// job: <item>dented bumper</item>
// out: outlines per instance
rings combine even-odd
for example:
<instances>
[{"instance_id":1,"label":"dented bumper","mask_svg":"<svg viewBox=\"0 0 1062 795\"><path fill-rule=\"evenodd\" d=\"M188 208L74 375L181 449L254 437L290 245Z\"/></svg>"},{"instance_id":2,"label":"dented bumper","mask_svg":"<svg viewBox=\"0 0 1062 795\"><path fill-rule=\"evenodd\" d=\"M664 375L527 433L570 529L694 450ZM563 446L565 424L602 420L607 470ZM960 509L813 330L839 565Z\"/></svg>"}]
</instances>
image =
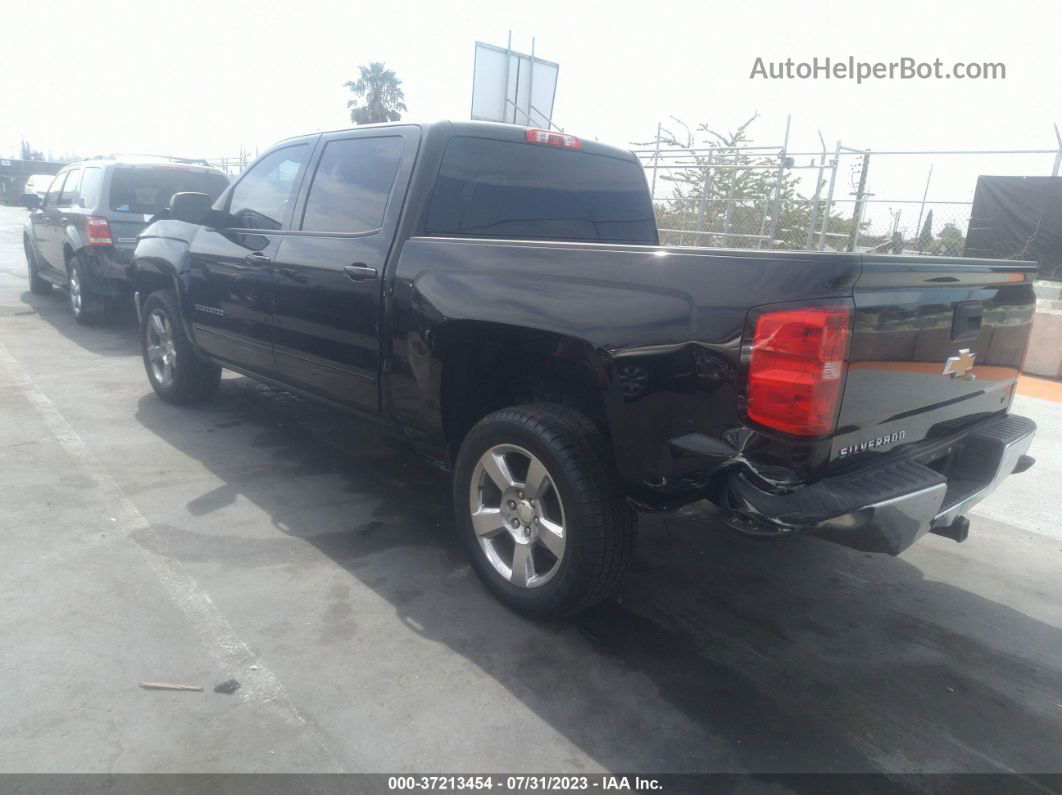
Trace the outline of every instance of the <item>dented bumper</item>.
<instances>
[{"instance_id":1,"label":"dented bumper","mask_svg":"<svg viewBox=\"0 0 1062 795\"><path fill-rule=\"evenodd\" d=\"M1009 474L1026 470L1035 462L1026 455L1036 431L1036 423L1025 417L1007 415L980 422L965 430L924 445L901 458L826 478L787 494L773 494L758 488L745 473L732 475L727 483L725 512L731 527L758 535L804 532L863 551L899 554L928 531L955 538L965 537L965 528L952 528L972 507L990 495Z\"/></svg>"}]
</instances>

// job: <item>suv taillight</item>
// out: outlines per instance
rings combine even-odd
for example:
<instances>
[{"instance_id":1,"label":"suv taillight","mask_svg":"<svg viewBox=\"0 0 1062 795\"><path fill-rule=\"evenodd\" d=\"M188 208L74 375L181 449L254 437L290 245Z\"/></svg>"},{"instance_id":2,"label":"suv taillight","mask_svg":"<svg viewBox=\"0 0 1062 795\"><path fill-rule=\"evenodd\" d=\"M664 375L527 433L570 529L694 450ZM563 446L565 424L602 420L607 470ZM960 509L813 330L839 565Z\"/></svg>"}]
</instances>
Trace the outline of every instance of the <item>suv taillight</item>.
<instances>
[{"instance_id":1,"label":"suv taillight","mask_svg":"<svg viewBox=\"0 0 1062 795\"><path fill-rule=\"evenodd\" d=\"M831 433L835 427L845 378L851 311L848 306L832 306L763 310L755 317L748 359L746 409L748 419L773 429L800 436L823 436Z\"/></svg>"},{"instance_id":2,"label":"suv taillight","mask_svg":"<svg viewBox=\"0 0 1062 795\"><path fill-rule=\"evenodd\" d=\"M87 245L92 246L109 246L113 245L109 223L105 217L89 216L86 219L86 225Z\"/></svg>"}]
</instances>

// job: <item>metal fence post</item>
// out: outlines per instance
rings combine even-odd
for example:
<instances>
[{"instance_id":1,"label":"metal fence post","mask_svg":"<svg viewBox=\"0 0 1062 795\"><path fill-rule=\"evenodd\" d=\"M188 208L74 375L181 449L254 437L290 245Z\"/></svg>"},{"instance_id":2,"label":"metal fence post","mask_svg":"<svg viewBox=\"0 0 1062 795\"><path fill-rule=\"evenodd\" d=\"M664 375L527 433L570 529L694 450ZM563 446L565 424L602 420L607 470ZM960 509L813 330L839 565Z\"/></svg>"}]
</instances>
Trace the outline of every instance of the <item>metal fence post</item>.
<instances>
[{"instance_id":1,"label":"metal fence post","mask_svg":"<svg viewBox=\"0 0 1062 795\"><path fill-rule=\"evenodd\" d=\"M842 144L839 140L836 145L834 157L831 163L831 173L830 182L824 209L823 221L820 233L818 249L821 251L825 249L825 241L829 226L831 214L837 174L839 167Z\"/></svg>"},{"instance_id":2,"label":"metal fence post","mask_svg":"<svg viewBox=\"0 0 1062 795\"><path fill-rule=\"evenodd\" d=\"M714 147L709 149L702 188L702 193L699 211L699 232L707 232L707 217L709 197L711 187L712 175L712 168L714 157Z\"/></svg>"},{"instance_id":3,"label":"metal fence post","mask_svg":"<svg viewBox=\"0 0 1062 795\"><path fill-rule=\"evenodd\" d=\"M1057 177L1059 174L1060 166L1062 166L1062 134L1060 134L1057 123L1054 127L1059 148L1055 158L1052 172L1052 176Z\"/></svg>"},{"instance_id":4,"label":"metal fence post","mask_svg":"<svg viewBox=\"0 0 1062 795\"><path fill-rule=\"evenodd\" d=\"M727 199L724 214L724 246L729 246L730 242L729 236L732 228L732 214L734 201L733 200L734 194L736 169L732 167L729 170L729 180L727 194Z\"/></svg>"},{"instance_id":5,"label":"metal fence post","mask_svg":"<svg viewBox=\"0 0 1062 795\"><path fill-rule=\"evenodd\" d=\"M788 157L788 144L791 120L791 115L787 115L787 119L782 148L779 157L779 165L776 177L771 208L771 221L768 233L767 243L768 247L773 246L779 222L781 189L783 184Z\"/></svg>"},{"instance_id":6,"label":"metal fence post","mask_svg":"<svg viewBox=\"0 0 1062 795\"><path fill-rule=\"evenodd\" d=\"M819 166L816 177L816 184L809 215L809 221L805 245L805 250L811 250L817 218L818 207L822 183L822 177L826 159L826 149L825 142L819 132L820 141L822 145L822 151L819 160Z\"/></svg>"},{"instance_id":7,"label":"metal fence post","mask_svg":"<svg viewBox=\"0 0 1062 795\"><path fill-rule=\"evenodd\" d=\"M866 185L870 154L870 149L864 150L863 157L858 185L856 192L856 200L853 212L853 227L849 237L847 251L854 252L858 242L860 227L862 216L864 203L866 198Z\"/></svg>"},{"instance_id":8,"label":"metal fence post","mask_svg":"<svg viewBox=\"0 0 1062 795\"><path fill-rule=\"evenodd\" d=\"M931 164L928 173L923 195L920 206L920 210L917 222L914 231L915 240L919 238L921 234L921 229L927 196L933 171L933 164Z\"/></svg>"},{"instance_id":9,"label":"metal fence post","mask_svg":"<svg viewBox=\"0 0 1062 795\"><path fill-rule=\"evenodd\" d=\"M661 142L660 138L662 125L658 122L656 134L654 155L653 162L653 172L651 184L651 200L655 200L655 193L657 174L659 167L660 146Z\"/></svg>"}]
</instances>

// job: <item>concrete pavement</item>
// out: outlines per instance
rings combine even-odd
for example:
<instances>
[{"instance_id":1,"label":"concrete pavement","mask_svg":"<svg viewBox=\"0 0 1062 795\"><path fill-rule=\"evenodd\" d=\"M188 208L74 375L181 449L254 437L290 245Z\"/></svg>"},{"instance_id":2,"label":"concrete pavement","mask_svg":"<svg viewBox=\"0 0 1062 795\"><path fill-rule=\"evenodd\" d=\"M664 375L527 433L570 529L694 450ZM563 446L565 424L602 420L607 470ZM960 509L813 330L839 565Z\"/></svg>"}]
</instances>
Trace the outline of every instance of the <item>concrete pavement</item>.
<instances>
[{"instance_id":1,"label":"concrete pavement","mask_svg":"<svg viewBox=\"0 0 1062 795\"><path fill-rule=\"evenodd\" d=\"M1057 495L1059 403L1021 395L1017 407L1041 422L1037 467L1008 484L974 516L971 538L961 545L933 535L898 558L865 555L805 537L769 544L735 537L698 505L671 516L644 517L638 558L617 599L569 621L542 625L517 618L490 598L472 574L453 535L446 477L372 426L242 378L227 377L217 398L199 409L168 406L155 398L142 371L131 310L88 329L73 323L60 294L44 298L27 292L19 209L0 208L0 611L0 772L320 771L741 771L1062 772L1062 605ZM202 694L140 690L142 679L203 684ZM212 693L214 683L234 676L244 685L232 696Z\"/></svg>"}]
</instances>

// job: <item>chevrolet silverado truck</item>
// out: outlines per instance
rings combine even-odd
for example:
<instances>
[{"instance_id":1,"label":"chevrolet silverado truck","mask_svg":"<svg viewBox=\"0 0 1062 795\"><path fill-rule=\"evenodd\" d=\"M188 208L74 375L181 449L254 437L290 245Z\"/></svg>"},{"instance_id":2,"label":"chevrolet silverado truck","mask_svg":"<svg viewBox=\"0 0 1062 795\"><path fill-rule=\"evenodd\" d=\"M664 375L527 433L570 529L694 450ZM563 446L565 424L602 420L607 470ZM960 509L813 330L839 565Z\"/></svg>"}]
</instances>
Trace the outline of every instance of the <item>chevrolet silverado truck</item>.
<instances>
[{"instance_id":1,"label":"chevrolet silverado truck","mask_svg":"<svg viewBox=\"0 0 1062 795\"><path fill-rule=\"evenodd\" d=\"M478 575L499 600L536 618L573 613L602 599L615 587L633 556L638 511L671 510L700 499L713 502L722 523L758 538L811 534L861 550L897 554L928 532L963 541L970 525L964 515L1009 475L1029 468L1034 422L1009 413L1031 326L1035 264L1012 261L660 246L646 179L634 154L558 132L474 122L369 126L292 138L267 151L213 203L205 194L181 193L140 236L132 263L146 375L159 398L174 404L201 401L217 391L222 367L387 423L407 435L415 448L451 466L457 530Z\"/></svg>"}]
</instances>

